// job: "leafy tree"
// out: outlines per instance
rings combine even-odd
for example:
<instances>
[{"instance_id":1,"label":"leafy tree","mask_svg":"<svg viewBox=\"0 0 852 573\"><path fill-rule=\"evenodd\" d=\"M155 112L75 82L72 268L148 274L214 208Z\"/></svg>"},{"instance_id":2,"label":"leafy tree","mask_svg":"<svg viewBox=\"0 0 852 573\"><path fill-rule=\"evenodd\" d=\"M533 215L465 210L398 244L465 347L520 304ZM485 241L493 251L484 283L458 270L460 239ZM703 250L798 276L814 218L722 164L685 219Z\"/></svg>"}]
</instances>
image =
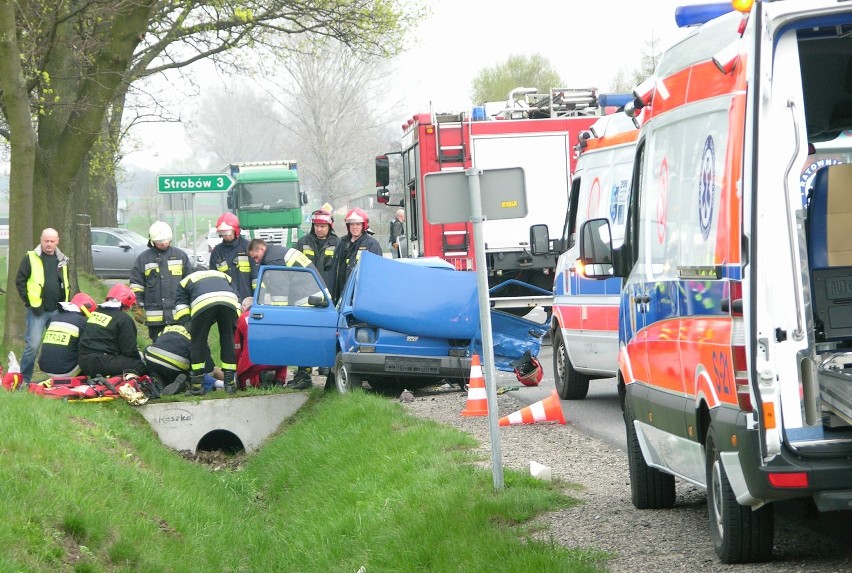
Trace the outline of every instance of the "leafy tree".
<instances>
[{"instance_id":1,"label":"leafy tree","mask_svg":"<svg viewBox=\"0 0 852 573\"><path fill-rule=\"evenodd\" d=\"M10 283L26 250L36 244L42 228L49 226L58 228L64 248L72 247L73 269L90 261L88 233L78 234L77 214L88 214L92 205L115 203L114 192L102 183L110 180L123 133L125 107L130 87L142 78L178 69L204 58L215 58L222 66L236 63L226 55L235 48L264 46L273 49L292 49L282 38L308 33L335 38L355 51L389 55L398 51L406 21L417 16L417 7L391 0L307 0L298 3L287 0L113 0L107 3L100 0L0 0L0 49L5 50L5 62L0 67L0 98L5 125L0 126L0 135L11 143L12 185L9 202L16 215L10 218ZM23 309L14 296L8 296L3 345L23 338ZM28 102L26 123L21 112L21 99ZM18 59L21 68L9 61Z\"/></svg>"},{"instance_id":2,"label":"leafy tree","mask_svg":"<svg viewBox=\"0 0 852 573\"><path fill-rule=\"evenodd\" d=\"M512 89L519 87L537 88L541 93L547 93L550 88L561 87L566 87L548 59L540 54L528 55L510 55L504 63L482 69L472 82L471 101L477 104L493 101L500 101L505 100Z\"/></svg>"}]
</instances>

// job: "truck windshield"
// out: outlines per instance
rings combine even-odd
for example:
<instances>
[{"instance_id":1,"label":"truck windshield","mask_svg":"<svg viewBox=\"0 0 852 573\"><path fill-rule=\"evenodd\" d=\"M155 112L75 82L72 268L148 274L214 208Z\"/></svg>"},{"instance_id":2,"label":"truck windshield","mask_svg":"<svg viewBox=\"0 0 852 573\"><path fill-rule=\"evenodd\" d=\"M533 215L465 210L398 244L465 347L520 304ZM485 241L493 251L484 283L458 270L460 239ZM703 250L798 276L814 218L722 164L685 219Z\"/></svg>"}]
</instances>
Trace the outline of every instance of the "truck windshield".
<instances>
[{"instance_id":1,"label":"truck windshield","mask_svg":"<svg viewBox=\"0 0 852 573\"><path fill-rule=\"evenodd\" d=\"M274 182L244 183L239 185L239 209L244 210L269 210L296 209L301 207L299 195L299 185L297 181L279 181Z\"/></svg>"}]
</instances>

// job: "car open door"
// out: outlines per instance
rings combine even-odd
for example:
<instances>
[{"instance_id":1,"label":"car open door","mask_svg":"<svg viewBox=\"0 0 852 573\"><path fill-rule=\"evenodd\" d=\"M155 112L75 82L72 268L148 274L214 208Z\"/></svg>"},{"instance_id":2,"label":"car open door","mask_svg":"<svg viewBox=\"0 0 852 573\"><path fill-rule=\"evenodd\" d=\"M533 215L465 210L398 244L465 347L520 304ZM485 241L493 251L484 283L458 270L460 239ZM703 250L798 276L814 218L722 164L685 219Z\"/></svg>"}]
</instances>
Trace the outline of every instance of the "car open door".
<instances>
[{"instance_id":1,"label":"car open door","mask_svg":"<svg viewBox=\"0 0 852 573\"><path fill-rule=\"evenodd\" d=\"M336 354L337 311L324 284L314 270L300 267L265 267L260 267L254 303L251 308L248 320L249 357L253 363L274 366L298 365L319 366L333 366Z\"/></svg>"}]
</instances>

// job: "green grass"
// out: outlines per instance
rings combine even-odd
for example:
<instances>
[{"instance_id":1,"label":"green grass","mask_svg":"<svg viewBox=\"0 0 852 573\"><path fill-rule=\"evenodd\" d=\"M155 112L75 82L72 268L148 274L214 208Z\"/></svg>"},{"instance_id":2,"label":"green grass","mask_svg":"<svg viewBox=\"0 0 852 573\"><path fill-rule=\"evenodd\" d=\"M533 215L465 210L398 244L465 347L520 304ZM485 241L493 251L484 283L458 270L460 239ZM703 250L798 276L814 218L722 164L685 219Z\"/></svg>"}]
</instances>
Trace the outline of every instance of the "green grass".
<instances>
[{"instance_id":1,"label":"green grass","mask_svg":"<svg viewBox=\"0 0 852 573\"><path fill-rule=\"evenodd\" d=\"M187 460L162 446L140 414L123 402L73 404L20 393L0 393L5 431L0 433L0 511L4 517L0 526L0 571L121 571L168 572L222 571L355 572L363 565L367 572L416 572L529 571L572 572L601 571L605 554L593 551L575 551L533 540L530 519L538 513L575 503L553 485L507 469L504 490L495 493L490 472L474 465L473 440L468 434L409 416L399 404L363 392L343 396L314 391L309 402L237 470L213 470Z\"/></svg>"}]
</instances>

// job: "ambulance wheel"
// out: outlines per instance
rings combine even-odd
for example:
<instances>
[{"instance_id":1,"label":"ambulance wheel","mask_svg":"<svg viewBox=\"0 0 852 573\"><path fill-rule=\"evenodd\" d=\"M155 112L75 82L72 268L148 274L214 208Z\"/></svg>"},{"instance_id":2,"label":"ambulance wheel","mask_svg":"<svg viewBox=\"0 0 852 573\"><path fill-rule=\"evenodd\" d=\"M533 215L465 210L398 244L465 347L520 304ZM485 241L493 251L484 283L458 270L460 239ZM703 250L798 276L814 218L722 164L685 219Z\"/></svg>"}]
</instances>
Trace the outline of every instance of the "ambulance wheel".
<instances>
[{"instance_id":1,"label":"ambulance wheel","mask_svg":"<svg viewBox=\"0 0 852 573\"><path fill-rule=\"evenodd\" d=\"M738 503L729 482L716 445L717 439L713 425L708 430L705 449L706 455L706 469L707 499L711 533L715 550L720 561L726 564L756 562L766 561L771 558L774 534L774 506L770 503L756 510Z\"/></svg>"},{"instance_id":2,"label":"ambulance wheel","mask_svg":"<svg viewBox=\"0 0 852 573\"><path fill-rule=\"evenodd\" d=\"M585 398L588 392L590 377L580 373L574 369L567 352L562 334L561 329L555 329L552 343L553 351L553 367L556 390L560 398L566 400L580 400Z\"/></svg>"},{"instance_id":3,"label":"ambulance wheel","mask_svg":"<svg viewBox=\"0 0 852 573\"><path fill-rule=\"evenodd\" d=\"M338 353L336 359L334 370L334 378L337 389L342 394L350 392L356 389L361 389L363 380L360 376L351 373L342 359L342 353Z\"/></svg>"},{"instance_id":4,"label":"ambulance wheel","mask_svg":"<svg viewBox=\"0 0 852 573\"><path fill-rule=\"evenodd\" d=\"M634 424L635 418L629 398L625 400L625 409L624 416L626 428L627 447L632 504L639 509L660 509L671 508L675 501L675 480L673 476L648 465L643 456Z\"/></svg>"}]
</instances>

